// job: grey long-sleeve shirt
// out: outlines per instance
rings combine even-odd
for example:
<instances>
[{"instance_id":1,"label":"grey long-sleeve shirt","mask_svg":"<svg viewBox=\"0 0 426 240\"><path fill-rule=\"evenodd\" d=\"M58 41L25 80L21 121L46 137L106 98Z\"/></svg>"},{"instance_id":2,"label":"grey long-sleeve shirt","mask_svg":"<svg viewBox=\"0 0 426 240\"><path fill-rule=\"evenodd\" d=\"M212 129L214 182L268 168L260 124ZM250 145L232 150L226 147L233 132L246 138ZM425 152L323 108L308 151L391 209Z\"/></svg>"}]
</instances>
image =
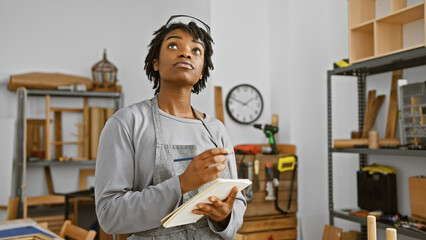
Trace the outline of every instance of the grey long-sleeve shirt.
<instances>
[{"instance_id":1,"label":"grey long-sleeve shirt","mask_svg":"<svg viewBox=\"0 0 426 240\"><path fill-rule=\"evenodd\" d=\"M161 225L160 220L177 207L182 197L178 175L156 185L152 185L155 155L155 134L151 106L151 102L147 100L129 106L118 111L106 124L101 134L96 165L95 186L96 211L99 222L104 231L108 233L128 233L144 231L155 228ZM210 149L215 147L200 120L180 118L166 113L160 110L160 119L163 130L163 140L165 144L182 145L203 145ZM232 239L236 232L242 225L246 204L244 197L239 193L233 207L229 224L225 229L210 219L208 219L210 229L225 239ZM206 114L205 121L216 140L220 142L232 152L233 147L222 123ZM234 155L229 156L231 178L237 178L236 164Z\"/></svg>"}]
</instances>

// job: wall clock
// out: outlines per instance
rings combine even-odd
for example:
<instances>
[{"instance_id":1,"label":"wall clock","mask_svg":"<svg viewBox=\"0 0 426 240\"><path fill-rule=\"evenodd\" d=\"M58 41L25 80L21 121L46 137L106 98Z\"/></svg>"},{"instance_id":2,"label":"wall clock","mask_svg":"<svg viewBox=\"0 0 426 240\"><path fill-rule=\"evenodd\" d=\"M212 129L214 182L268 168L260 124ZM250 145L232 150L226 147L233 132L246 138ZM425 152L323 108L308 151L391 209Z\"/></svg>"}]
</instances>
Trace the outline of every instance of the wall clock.
<instances>
[{"instance_id":1,"label":"wall clock","mask_svg":"<svg viewBox=\"0 0 426 240\"><path fill-rule=\"evenodd\" d=\"M262 113L264 104L263 99L260 93L254 86L247 84L240 84L231 89L226 98L226 109L231 118L235 121L242 124L248 124L252 123L258 119Z\"/></svg>"}]
</instances>

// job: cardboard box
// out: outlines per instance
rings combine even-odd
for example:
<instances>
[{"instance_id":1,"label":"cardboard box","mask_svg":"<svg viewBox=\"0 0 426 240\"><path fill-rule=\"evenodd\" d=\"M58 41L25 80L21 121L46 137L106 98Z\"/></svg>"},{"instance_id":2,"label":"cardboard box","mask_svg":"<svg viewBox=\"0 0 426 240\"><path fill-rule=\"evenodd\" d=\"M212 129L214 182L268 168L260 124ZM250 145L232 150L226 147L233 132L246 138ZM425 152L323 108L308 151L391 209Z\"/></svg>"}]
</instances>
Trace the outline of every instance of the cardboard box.
<instances>
[{"instance_id":1,"label":"cardboard box","mask_svg":"<svg viewBox=\"0 0 426 240\"><path fill-rule=\"evenodd\" d=\"M412 218L422 222L426 222L426 200L425 202L426 196L426 177L410 177L409 180L410 203L411 209L411 214Z\"/></svg>"}]
</instances>

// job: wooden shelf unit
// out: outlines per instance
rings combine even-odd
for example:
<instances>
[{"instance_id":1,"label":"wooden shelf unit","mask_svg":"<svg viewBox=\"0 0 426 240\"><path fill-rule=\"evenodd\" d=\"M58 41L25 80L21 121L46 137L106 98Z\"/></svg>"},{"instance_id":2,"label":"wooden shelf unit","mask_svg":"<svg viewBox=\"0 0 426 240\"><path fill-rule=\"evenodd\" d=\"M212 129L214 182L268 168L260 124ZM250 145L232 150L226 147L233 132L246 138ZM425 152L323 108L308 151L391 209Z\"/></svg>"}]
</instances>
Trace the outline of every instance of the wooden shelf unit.
<instances>
[{"instance_id":1,"label":"wooden shelf unit","mask_svg":"<svg viewBox=\"0 0 426 240\"><path fill-rule=\"evenodd\" d=\"M425 33L424 24L422 29L418 30L423 32L421 41L416 41L404 44L404 36L403 25L411 23L423 19L423 23L424 19L425 6L424 2L411 5L407 7L407 0L390 0L391 12L384 16L375 18L375 0L349 0L348 6L349 8L349 43L350 49L349 58L351 64L367 60L417 48L425 47Z\"/></svg>"}]
</instances>

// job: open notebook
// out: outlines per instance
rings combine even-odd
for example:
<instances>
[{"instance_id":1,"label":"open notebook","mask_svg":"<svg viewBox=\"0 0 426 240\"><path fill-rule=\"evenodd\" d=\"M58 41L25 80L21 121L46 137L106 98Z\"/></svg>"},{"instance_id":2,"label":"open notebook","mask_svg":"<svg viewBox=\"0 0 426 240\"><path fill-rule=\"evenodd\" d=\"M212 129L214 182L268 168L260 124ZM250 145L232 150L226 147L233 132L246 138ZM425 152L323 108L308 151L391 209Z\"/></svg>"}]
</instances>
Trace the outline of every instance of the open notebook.
<instances>
[{"instance_id":1,"label":"open notebook","mask_svg":"<svg viewBox=\"0 0 426 240\"><path fill-rule=\"evenodd\" d=\"M207 187L165 217L161 221L165 228L183 225L187 224L194 223L204 216L192 213L192 210L197 209L196 205L199 203L212 203L207 199L211 196L215 196L221 200L225 200L229 195L233 187L237 185L239 192L245 188L250 185L251 185L251 181L247 179L226 179L218 178L212 183Z\"/></svg>"}]
</instances>

